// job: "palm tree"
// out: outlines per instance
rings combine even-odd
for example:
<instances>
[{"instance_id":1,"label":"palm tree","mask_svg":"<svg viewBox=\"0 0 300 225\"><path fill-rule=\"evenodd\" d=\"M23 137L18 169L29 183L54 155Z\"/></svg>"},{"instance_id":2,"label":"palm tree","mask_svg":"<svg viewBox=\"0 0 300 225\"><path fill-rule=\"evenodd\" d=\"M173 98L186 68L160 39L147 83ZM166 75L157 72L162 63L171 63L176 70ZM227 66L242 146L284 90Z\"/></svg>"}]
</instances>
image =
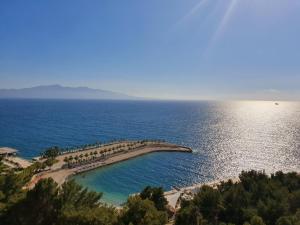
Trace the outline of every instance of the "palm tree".
<instances>
[{"instance_id":1,"label":"palm tree","mask_svg":"<svg viewBox=\"0 0 300 225\"><path fill-rule=\"evenodd\" d=\"M73 156L69 156L68 161L69 159L69 163L72 163L73 160Z\"/></svg>"},{"instance_id":2,"label":"palm tree","mask_svg":"<svg viewBox=\"0 0 300 225\"><path fill-rule=\"evenodd\" d=\"M90 159L93 159L94 157L94 153L92 152L89 153Z\"/></svg>"},{"instance_id":3,"label":"palm tree","mask_svg":"<svg viewBox=\"0 0 300 225\"><path fill-rule=\"evenodd\" d=\"M75 156L76 163L77 163L79 159L78 155Z\"/></svg>"},{"instance_id":4,"label":"palm tree","mask_svg":"<svg viewBox=\"0 0 300 225\"><path fill-rule=\"evenodd\" d=\"M68 163L69 162L69 158L67 157L65 157L64 160L64 162Z\"/></svg>"}]
</instances>

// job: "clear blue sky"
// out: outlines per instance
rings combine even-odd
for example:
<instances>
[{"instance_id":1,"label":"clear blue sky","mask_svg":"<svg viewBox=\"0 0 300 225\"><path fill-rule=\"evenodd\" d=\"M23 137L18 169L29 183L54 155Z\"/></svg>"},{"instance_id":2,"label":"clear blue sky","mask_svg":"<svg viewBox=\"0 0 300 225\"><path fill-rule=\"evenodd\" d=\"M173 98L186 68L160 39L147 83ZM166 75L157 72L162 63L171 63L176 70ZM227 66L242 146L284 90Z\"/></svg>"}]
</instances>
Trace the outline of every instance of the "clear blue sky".
<instances>
[{"instance_id":1,"label":"clear blue sky","mask_svg":"<svg viewBox=\"0 0 300 225\"><path fill-rule=\"evenodd\" d=\"M60 84L68 86L86 86L123 92L131 95L164 98L197 99L244 98L251 99L300 99L300 0L294 0L129 0L125 1L107 0L80 0L23 1L3 0L0 3L0 88L16 88L50 84Z\"/></svg>"}]
</instances>

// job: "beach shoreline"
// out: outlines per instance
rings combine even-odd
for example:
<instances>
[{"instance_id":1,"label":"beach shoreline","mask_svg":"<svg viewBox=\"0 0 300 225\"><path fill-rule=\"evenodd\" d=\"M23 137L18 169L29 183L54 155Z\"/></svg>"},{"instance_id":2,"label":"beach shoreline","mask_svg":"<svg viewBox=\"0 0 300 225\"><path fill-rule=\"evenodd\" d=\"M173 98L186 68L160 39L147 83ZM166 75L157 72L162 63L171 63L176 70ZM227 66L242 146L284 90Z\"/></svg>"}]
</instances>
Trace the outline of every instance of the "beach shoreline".
<instances>
[{"instance_id":1,"label":"beach shoreline","mask_svg":"<svg viewBox=\"0 0 300 225\"><path fill-rule=\"evenodd\" d=\"M164 142L158 142L154 143L149 143L145 145L140 146L132 150L113 154L105 156L103 159L72 168L65 168L66 163L64 161L66 157L74 156L79 153L69 153L63 154L57 157L58 162L52 166L50 170L35 175L31 181L28 185L29 190L34 187L34 186L40 179L51 178L60 186L62 184L73 176L78 174L110 165L128 160L141 156L152 153L157 152L172 152L191 153L192 149L188 147L183 146ZM89 149L89 150L79 152L82 154L86 153L87 154L92 152L97 149ZM117 143L120 145L124 145L129 143L131 143L127 141ZM104 148L103 147L99 147L98 149ZM113 143L112 146L117 144Z\"/></svg>"}]
</instances>

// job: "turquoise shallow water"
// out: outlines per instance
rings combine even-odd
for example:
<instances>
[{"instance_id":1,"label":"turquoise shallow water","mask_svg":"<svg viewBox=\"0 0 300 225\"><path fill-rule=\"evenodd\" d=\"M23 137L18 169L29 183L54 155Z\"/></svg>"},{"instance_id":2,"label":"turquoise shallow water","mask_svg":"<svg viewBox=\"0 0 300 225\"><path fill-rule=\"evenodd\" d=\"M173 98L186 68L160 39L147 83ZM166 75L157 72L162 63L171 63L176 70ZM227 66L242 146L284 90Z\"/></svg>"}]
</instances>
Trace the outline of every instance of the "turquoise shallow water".
<instances>
[{"instance_id":1,"label":"turquoise shallow water","mask_svg":"<svg viewBox=\"0 0 300 225\"><path fill-rule=\"evenodd\" d=\"M187 164L190 161L200 156L194 154L182 153L152 153L147 155L146 155L102 168L84 173L75 177L77 182L94 190L100 190L104 192L103 201L115 204L120 204L124 202L130 194L138 192L148 185L161 186L166 190L170 190L174 186L182 186L189 185L199 178L204 181L208 181L214 177L209 175L203 176L201 172L193 169L195 165ZM176 165L171 163L175 161Z\"/></svg>"},{"instance_id":2,"label":"turquoise shallow water","mask_svg":"<svg viewBox=\"0 0 300 225\"><path fill-rule=\"evenodd\" d=\"M86 173L77 177L77 181L94 190L104 192L104 200L108 202L117 203L123 202L127 195L139 191L146 185L158 185L170 190L171 186L183 186L195 183L235 176L242 170L255 169L265 169L266 172L300 170L300 103L292 102L279 102L278 107L272 102L245 101L241 102L178 102L156 101L152 102L134 101L99 101L35 100L0 100L0 146L7 146L17 148L21 156L29 158L37 155L47 147L55 145L64 147L73 146L99 141L109 141L115 139L163 139L167 141L189 146L194 150L194 154L172 153L155 153Z\"/></svg>"}]
</instances>

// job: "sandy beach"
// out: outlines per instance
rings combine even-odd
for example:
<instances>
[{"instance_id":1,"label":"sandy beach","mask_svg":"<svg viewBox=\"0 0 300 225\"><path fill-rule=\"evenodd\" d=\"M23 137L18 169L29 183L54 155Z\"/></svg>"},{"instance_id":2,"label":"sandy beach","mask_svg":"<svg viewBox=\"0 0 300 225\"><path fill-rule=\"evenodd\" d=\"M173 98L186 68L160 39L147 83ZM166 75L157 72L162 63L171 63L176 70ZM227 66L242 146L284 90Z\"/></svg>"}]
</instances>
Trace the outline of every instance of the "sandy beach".
<instances>
[{"instance_id":1,"label":"sandy beach","mask_svg":"<svg viewBox=\"0 0 300 225\"><path fill-rule=\"evenodd\" d=\"M203 183L199 183L189 186L181 188L171 190L164 193L166 200L167 198L168 204L168 205L175 209L177 208L179 204L179 200L182 195L187 193L193 195L197 193L203 185L207 185L216 188L222 181L226 181L230 179L235 183L240 181L238 177L233 177L235 178L231 178L220 180L216 180L209 182Z\"/></svg>"}]
</instances>

